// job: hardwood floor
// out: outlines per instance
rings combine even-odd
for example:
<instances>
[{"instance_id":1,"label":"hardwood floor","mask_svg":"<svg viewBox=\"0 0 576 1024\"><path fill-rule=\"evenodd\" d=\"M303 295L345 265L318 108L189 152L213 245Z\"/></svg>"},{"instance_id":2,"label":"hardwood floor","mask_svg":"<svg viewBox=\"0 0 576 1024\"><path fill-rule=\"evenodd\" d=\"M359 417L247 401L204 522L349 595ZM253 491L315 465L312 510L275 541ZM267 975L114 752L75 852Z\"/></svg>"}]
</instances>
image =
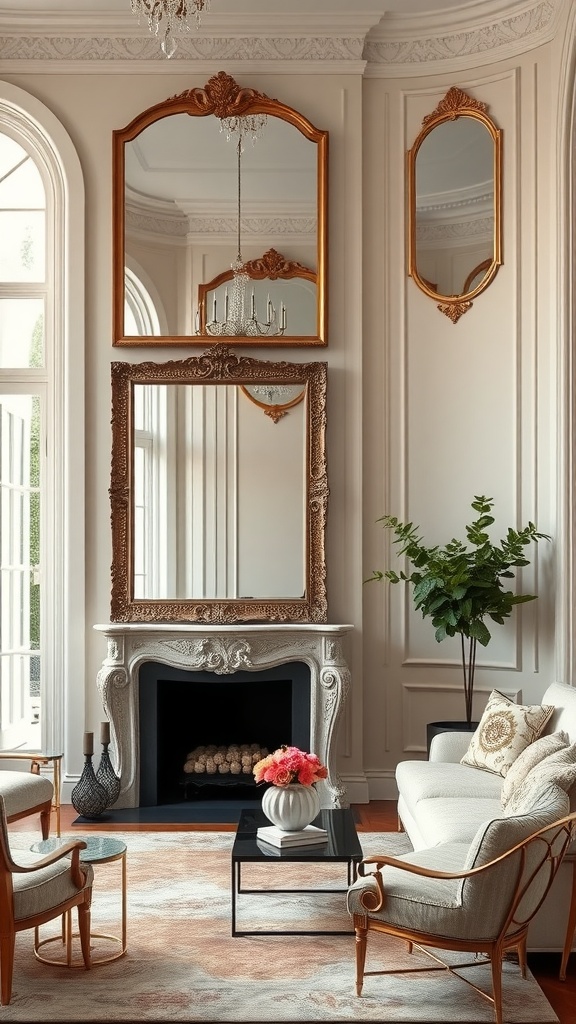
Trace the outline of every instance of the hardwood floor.
<instances>
[{"instance_id":1,"label":"hardwood floor","mask_svg":"<svg viewBox=\"0 0 576 1024\"><path fill-rule=\"evenodd\" d=\"M576 953L573 953L569 964L567 980L561 983L558 978L560 954L529 954L529 966L532 973L537 980L558 1017L561 1024L576 1024ZM397 827L396 802L392 801L373 801L369 804L353 805L357 818L357 827L359 832L395 831ZM235 825L228 823L218 823L200 824L196 823L178 824L118 824L106 823L106 831L235 831ZM63 805L61 809L61 831L68 831L77 814L71 805ZM10 825L10 830L30 831L32 819L23 819ZM88 832L102 829L102 824L95 823L91 825L83 825L82 830Z\"/></svg>"}]
</instances>

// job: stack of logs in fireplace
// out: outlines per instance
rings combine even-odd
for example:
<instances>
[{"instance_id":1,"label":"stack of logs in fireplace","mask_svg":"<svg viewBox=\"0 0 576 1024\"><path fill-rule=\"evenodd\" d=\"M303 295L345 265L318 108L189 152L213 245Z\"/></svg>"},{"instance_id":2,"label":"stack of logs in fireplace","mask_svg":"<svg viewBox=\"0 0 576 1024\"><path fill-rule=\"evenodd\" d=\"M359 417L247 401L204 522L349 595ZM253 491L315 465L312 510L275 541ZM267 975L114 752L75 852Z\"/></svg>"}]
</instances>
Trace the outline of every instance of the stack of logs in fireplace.
<instances>
[{"instance_id":1,"label":"stack of logs in fireplace","mask_svg":"<svg viewBox=\"0 0 576 1024\"><path fill-rule=\"evenodd\" d=\"M254 765L260 760L268 755L268 749L256 743L244 744L217 745L213 744L198 746L188 753L184 767L184 772L188 774L223 775L251 775Z\"/></svg>"}]
</instances>

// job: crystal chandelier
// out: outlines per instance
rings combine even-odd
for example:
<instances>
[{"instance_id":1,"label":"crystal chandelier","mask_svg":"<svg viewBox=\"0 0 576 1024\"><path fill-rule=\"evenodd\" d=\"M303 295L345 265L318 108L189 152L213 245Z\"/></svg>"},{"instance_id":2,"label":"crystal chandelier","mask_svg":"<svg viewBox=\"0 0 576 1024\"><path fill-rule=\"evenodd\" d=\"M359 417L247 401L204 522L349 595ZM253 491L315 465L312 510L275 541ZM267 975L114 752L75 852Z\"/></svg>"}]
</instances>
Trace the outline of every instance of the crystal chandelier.
<instances>
[{"instance_id":1,"label":"crystal chandelier","mask_svg":"<svg viewBox=\"0 0 576 1024\"><path fill-rule=\"evenodd\" d=\"M286 305L281 304L279 318L276 310L268 295L266 307L266 320L258 320L254 287L248 300L248 288L250 280L241 251L241 155L243 151L243 137L248 131L254 142L265 121L265 116L257 115L253 118L229 118L222 122L222 129L226 130L228 139L237 131L237 256L231 267L233 275L230 291L226 288L225 294L223 319L219 320L216 293L212 303L212 317L209 321L207 315L203 333L213 336L282 336L287 326Z\"/></svg>"},{"instance_id":2,"label":"crystal chandelier","mask_svg":"<svg viewBox=\"0 0 576 1024\"><path fill-rule=\"evenodd\" d=\"M131 0L131 11L140 18L146 16L149 29L161 38L161 48L167 58L172 57L176 49L176 42L174 36L175 31L190 31L190 17L194 16L198 29L202 12L209 10L211 0Z\"/></svg>"}]
</instances>

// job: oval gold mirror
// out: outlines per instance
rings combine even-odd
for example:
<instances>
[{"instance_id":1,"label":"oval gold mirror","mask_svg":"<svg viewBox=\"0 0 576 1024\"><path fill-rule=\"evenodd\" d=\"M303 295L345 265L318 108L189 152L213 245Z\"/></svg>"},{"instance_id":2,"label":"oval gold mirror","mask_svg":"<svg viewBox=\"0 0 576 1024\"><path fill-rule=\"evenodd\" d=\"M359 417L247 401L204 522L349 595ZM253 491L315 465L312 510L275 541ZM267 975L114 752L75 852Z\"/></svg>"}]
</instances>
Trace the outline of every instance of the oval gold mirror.
<instances>
[{"instance_id":1,"label":"oval gold mirror","mask_svg":"<svg viewBox=\"0 0 576 1024\"><path fill-rule=\"evenodd\" d=\"M255 90L241 87L223 71L210 79L204 88L193 88L145 110L126 127L113 133L113 279L114 283L113 340L114 345L206 345L211 337L234 338L234 345L327 345L327 166L328 132L317 129L300 112ZM258 279L257 292L263 292L264 298L252 310L245 275ZM278 259L283 265L282 295L277 305L266 296L278 287ZM229 310L212 289L228 278ZM217 321L212 323L213 304L217 304ZM207 314L203 300L211 301Z\"/></svg>"},{"instance_id":2,"label":"oval gold mirror","mask_svg":"<svg viewBox=\"0 0 576 1024\"><path fill-rule=\"evenodd\" d=\"M280 622L326 622L327 609L324 541L328 493L325 441L327 363L269 362L240 356L218 343L199 356L162 363L112 362L112 463L110 491L113 557L112 574L111 621Z\"/></svg>"},{"instance_id":3,"label":"oval gold mirror","mask_svg":"<svg viewBox=\"0 0 576 1024\"><path fill-rule=\"evenodd\" d=\"M472 98L460 89L452 87L433 112L424 118L421 130L407 156L408 190L408 272L422 291L438 302L438 309L455 323L472 305L472 300L490 285L502 262L501 194L502 190L502 132L487 114L487 105Z\"/></svg>"}]
</instances>

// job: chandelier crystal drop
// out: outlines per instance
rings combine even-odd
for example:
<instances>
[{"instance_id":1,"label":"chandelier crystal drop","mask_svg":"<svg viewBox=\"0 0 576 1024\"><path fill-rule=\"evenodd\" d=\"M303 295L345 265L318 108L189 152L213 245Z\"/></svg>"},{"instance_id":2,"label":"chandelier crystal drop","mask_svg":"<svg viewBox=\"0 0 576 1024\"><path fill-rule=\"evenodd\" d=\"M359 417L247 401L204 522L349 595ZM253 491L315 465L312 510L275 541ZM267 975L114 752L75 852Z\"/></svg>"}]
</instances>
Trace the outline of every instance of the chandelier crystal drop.
<instances>
[{"instance_id":1,"label":"chandelier crystal drop","mask_svg":"<svg viewBox=\"0 0 576 1024\"><path fill-rule=\"evenodd\" d=\"M281 336L285 333L287 326L286 306L282 303L279 316L268 294L266 306L266 320L259 320L258 316L254 286L248 299L250 276L246 271L241 249L241 155L243 151L243 137L247 132L252 134L253 125L247 126L240 124L246 118L235 118L238 124L228 130L238 133L237 146L237 256L231 267L233 275L230 291L226 288L224 302L224 312L223 319L219 320L216 293L213 298L211 319L206 315L204 333L211 336L234 337ZM259 130L263 127L261 123Z\"/></svg>"},{"instance_id":2,"label":"chandelier crystal drop","mask_svg":"<svg viewBox=\"0 0 576 1024\"><path fill-rule=\"evenodd\" d=\"M186 32L190 30L191 17L195 18L196 28L200 27L201 13L210 9L210 0L131 0L131 10L140 19L146 17L149 30L160 37L162 50L168 58L172 57L177 47L175 39L175 32Z\"/></svg>"}]
</instances>

